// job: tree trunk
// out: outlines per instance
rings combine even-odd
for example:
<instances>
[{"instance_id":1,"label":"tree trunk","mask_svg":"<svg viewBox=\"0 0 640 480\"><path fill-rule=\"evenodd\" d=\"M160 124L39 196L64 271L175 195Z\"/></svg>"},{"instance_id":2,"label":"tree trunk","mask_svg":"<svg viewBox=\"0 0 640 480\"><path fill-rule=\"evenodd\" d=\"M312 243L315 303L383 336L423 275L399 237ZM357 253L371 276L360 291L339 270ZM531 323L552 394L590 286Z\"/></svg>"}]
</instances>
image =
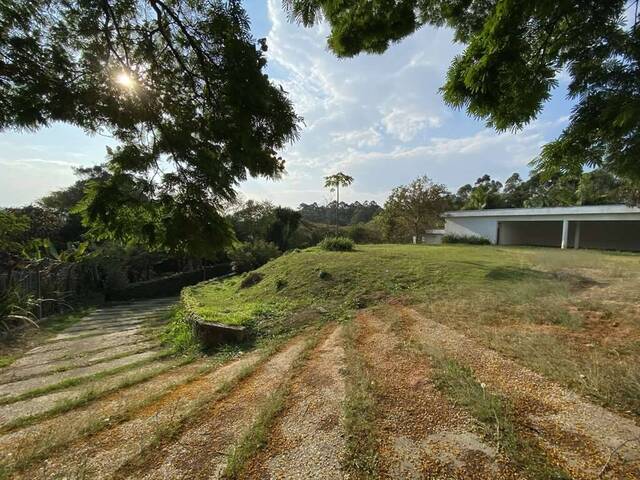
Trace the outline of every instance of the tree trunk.
<instances>
[{"instance_id":1,"label":"tree trunk","mask_svg":"<svg viewBox=\"0 0 640 480\"><path fill-rule=\"evenodd\" d=\"M336 188L337 193L336 210L336 217L335 234L336 238L338 235L338 215L339 209L338 211L339 205L339 183Z\"/></svg>"}]
</instances>

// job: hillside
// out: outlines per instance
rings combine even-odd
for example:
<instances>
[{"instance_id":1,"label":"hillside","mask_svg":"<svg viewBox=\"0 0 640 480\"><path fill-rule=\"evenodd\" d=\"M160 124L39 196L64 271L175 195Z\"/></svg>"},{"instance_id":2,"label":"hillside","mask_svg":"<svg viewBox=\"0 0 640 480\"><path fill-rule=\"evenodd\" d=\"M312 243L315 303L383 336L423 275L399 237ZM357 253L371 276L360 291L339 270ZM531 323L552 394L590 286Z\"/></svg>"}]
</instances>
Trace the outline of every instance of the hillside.
<instances>
[{"instance_id":1,"label":"hillside","mask_svg":"<svg viewBox=\"0 0 640 480\"><path fill-rule=\"evenodd\" d=\"M640 326L637 297L640 286L640 255L583 251L465 246L359 246L355 252L335 253L312 249L288 253L246 276L204 283L184 291L183 301L209 320L248 325L255 334L253 341L207 353L169 348L164 342L181 322L179 314L168 330L164 313L176 299L137 302L97 309L0 369L0 478L71 478L120 479L191 478L250 479L276 478L365 479L448 478L466 479L604 479L637 478L640 467L640 371ZM242 289L256 274L263 279Z\"/></svg>"}]
</instances>

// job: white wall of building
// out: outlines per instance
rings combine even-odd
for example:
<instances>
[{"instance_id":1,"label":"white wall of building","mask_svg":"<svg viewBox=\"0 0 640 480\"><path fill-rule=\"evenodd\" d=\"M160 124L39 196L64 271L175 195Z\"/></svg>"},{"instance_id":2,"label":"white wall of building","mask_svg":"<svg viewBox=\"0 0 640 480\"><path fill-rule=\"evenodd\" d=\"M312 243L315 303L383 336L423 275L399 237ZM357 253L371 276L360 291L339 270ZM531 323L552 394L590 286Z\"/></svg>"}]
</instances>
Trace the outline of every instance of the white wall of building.
<instances>
[{"instance_id":1,"label":"white wall of building","mask_svg":"<svg viewBox=\"0 0 640 480\"><path fill-rule=\"evenodd\" d=\"M486 238L493 244L514 245L561 246L563 234L563 224L566 224L566 248L574 247L577 239L580 248L589 248L640 251L640 209L621 205L605 206L565 207L537 209L511 209L449 212L445 214L445 231L446 235L476 236Z\"/></svg>"},{"instance_id":2,"label":"white wall of building","mask_svg":"<svg viewBox=\"0 0 640 480\"><path fill-rule=\"evenodd\" d=\"M474 236L486 238L494 245L497 241L497 219L490 217L459 217L457 218L446 218L445 225L445 231L447 235Z\"/></svg>"}]
</instances>

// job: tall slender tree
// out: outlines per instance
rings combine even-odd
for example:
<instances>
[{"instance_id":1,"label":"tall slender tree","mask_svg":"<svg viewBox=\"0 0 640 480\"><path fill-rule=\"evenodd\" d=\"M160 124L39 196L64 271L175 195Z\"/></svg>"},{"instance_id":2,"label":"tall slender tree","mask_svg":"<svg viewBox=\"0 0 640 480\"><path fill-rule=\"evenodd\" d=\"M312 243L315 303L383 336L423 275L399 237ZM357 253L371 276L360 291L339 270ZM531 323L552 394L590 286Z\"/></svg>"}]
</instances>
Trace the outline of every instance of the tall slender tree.
<instances>
[{"instance_id":1,"label":"tall slender tree","mask_svg":"<svg viewBox=\"0 0 640 480\"><path fill-rule=\"evenodd\" d=\"M329 188L331 191L336 190L335 223L335 231L336 237L338 234L339 224L338 217L340 197L340 186L346 187L352 184L354 180L354 178L341 172L336 173L336 174L325 177L325 188Z\"/></svg>"}]
</instances>

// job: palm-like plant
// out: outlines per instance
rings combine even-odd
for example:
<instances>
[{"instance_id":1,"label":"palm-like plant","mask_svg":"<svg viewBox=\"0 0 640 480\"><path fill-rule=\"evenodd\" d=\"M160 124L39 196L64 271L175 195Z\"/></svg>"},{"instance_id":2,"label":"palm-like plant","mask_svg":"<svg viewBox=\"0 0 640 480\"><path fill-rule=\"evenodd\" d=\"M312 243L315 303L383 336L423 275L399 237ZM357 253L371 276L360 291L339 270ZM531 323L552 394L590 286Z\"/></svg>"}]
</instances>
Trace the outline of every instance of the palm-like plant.
<instances>
[{"instance_id":1,"label":"palm-like plant","mask_svg":"<svg viewBox=\"0 0 640 480\"><path fill-rule=\"evenodd\" d=\"M350 185L354 182L354 178L341 172L336 173L336 174L325 177L325 188L329 188L332 192L335 190L337 195L336 200L336 214L335 218L336 222L335 227L335 231L336 237L338 234L338 221L339 195L340 188L341 186L345 187Z\"/></svg>"}]
</instances>

